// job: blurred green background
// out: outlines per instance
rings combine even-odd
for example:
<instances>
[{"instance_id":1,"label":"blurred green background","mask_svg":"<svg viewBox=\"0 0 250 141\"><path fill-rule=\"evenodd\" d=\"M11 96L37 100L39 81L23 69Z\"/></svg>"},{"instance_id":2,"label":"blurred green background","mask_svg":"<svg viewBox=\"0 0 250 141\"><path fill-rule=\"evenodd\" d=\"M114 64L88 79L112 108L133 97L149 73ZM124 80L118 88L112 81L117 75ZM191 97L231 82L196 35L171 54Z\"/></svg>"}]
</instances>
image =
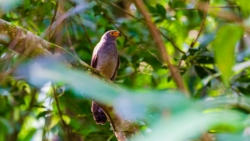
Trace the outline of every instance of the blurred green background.
<instances>
[{"instance_id":1,"label":"blurred green background","mask_svg":"<svg viewBox=\"0 0 250 141\"><path fill-rule=\"evenodd\" d=\"M191 97L186 98L178 89L171 76L169 69L162 60L153 38L141 13L136 7L133 1L127 0L0 0L0 18L30 31L43 39L60 46L71 52L89 65L92 53L95 46L106 31L115 29L121 32L122 36L116 41L121 62L115 84L122 89L112 87L103 82L88 75L79 73L80 70L71 70L57 62L58 66L45 59L43 61L46 65L27 72L29 76L24 78L16 74L17 70L22 69L22 64L35 58L27 58L9 49L4 45L0 43L0 141L6 140L10 141L69 140L67 136L70 134L72 140L97 141L117 141L109 124L103 126L95 124L90 110L91 102L90 97L115 105L117 111L121 111L129 117L133 117L135 123L139 125L143 136L137 136L134 140L168 141L191 140L189 141L205 140L204 134L217 141L248 141L250 137L250 101L247 97L250 93L250 48L250 39L249 35L250 27L250 0L159 0L155 1L144 0L145 5L154 23L160 31L162 39L169 54L173 65L179 69L186 87ZM49 80L55 82L53 87ZM56 27L50 26L56 23ZM60 111L63 115L61 120ZM125 96L120 94L120 90Z\"/></svg>"}]
</instances>

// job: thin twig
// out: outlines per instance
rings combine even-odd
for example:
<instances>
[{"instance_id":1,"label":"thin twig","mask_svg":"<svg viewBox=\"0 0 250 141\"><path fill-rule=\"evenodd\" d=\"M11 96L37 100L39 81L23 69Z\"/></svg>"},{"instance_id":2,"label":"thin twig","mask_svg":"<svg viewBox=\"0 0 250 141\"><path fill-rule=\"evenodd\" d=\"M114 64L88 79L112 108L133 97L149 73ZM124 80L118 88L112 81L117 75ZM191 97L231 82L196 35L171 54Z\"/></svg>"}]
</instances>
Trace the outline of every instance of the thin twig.
<instances>
[{"instance_id":1,"label":"thin twig","mask_svg":"<svg viewBox=\"0 0 250 141\"><path fill-rule=\"evenodd\" d=\"M209 1L205 4L207 5L205 6L203 11L204 11L203 17L202 20L198 34L194 41L191 43L190 48L193 48L199 37L200 36L205 24L206 16L207 18L208 9L210 2L210 0L207 0Z\"/></svg>"},{"instance_id":2,"label":"thin twig","mask_svg":"<svg viewBox=\"0 0 250 141\"><path fill-rule=\"evenodd\" d=\"M173 40L162 32L160 31L159 31L161 35L169 41L173 46L173 47L183 54L187 54L185 52L180 49L174 41L175 40Z\"/></svg>"},{"instance_id":3,"label":"thin twig","mask_svg":"<svg viewBox=\"0 0 250 141\"><path fill-rule=\"evenodd\" d=\"M70 49L74 54L76 56L79 58L79 57L74 48L71 41L68 28L68 24L66 22L66 33L69 45L70 45Z\"/></svg>"},{"instance_id":4,"label":"thin twig","mask_svg":"<svg viewBox=\"0 0 250 141\"><path fill-rule=\"evenodd\" d=\"M35 47L32 45L35 43L31 42L25 42L24 47L30 47L26 49L23 54L24 54L24 56L22 56L18 59L17 60L14 65L3 74L1 75L0 80L0 85L4 79L9 75L15 71L18 67L27 57L25 55L29 55L31 53L35 50ZM20 38L22 34L20 31L18 31L14 39L10 41L10 42L8 46L8 48L12 49L13 50L18 49L17 45L20 44Z\"/></svg>"},{"instance_id":5,"label":"thin twig","mask_svg":"<svg viewBox=\"0 0 250 141\"><path fill-rule=\"evenodd\" d=\"M150 31L157 45L158 49L159 50L163 60L167 63L168 66L172 76L178 88L188 96L188 93L178 69L171 63L169 55L165 47L163 40L161 39L159 30L156 27L151 20L151 18L146 11L146 9L142 1L140 0L134 0L134 2L137 8L140 10L146 21Z\"/></svg>"},{"instance_id":6,"label":"thin twig","mask_svg":"<svg viewBox=\"0 0 250 141\"><path fill-rule=\"evenodd\" d=\"M125 33L123 33L121 29L117 26L115 24L113 21L108 15L104 14L103 15L111 24L112 22L112 24L115 28L119 30L119 31L122 35L123 36L128 39L130 38L128 37L127 37ZM160 32L166 39L170 41L175 48L182 53L185 54L185 52L179 49L173 40L169 37L168 37L165 35L160 31ZM164 64L157 56L147 49L139 46L140 48L144 49L148 52L160 62L163 64ZM147 24L144 20L140 20L145 24ZM135 44L133 41L129 40L129 42L132 42L130 43Z\"/></svg>"},{"instance_id":7,"label":"thin twig","mask_svg":"<svg viewBox=\"0 0 250 141\"><path fill-rule=\"evenodd\" d=\"M116 4L112 2L108 1L107 0L108 3L119 9L125 13L126 14L139 21L142 22L147 25L147 23L142 19L140 19L133 15L127 11L123 9ZM175 49L178 49L176 50L180 52L184 54L186 53L180 49L174 41L175 40L173 40L162 32L160 30L161 35L165 38L172 44Z\"/></svg>"},{"instance_id":8,"label":"thin twig","mask_svg":"<svg viewBox=\"0 0 250 141\"><path fill-rule=\"evenodd\" d=\"M48 41L50 41L50 38L52 37L51 33L53 32L50 32L51 30L52 25L54 22L55 21L58 10L59 6L59 1L57 1L56 4L55 11L49 26L48 29L49 33L48 34Z\"/></svg>"},{"instance_id":9,"label":"thin twig","mask_svg":"<svg viewBox=\"0 0 250 141\"><path fill-rule=\"evenodd\" d=\"M80 4L78 5L74 8L69 9L68 11L59 17L58 17L56 21L54 22L53 23L50 28L51 29L47 28L40 36L41 38L45 37L48 33L55 30L58 26L64 22L64 20L73 15L74 15L80 11L83 11L87 6L83 4Z\"/></svg>"},{"instance_id":10,"label":"thin twig","mask_svg":"<svg viewBox=\"0 0 250 141\"><path fill-rule=\"evenodd\" d=\"M62 113L59 105L58 99L56 93L55 86L52 86L54 98L56 105L56 106L58 110L59 115L64 128L65 128L66 131L68 135L69 140L72 140L70 131L69 130L65 122L62 117Z\"/></svg>"},{"instance_id":11,"label":"thin twig","mask_svg":"<svg viewBox=\"0 0 250 141\"><path fill-rule=\"evenodd\" d=\"M108 0L105 1L117 8L124 12L126 14L132 17L137 20L142 22L146 24L147 23L143 20L138 18L132 14L122 8L113 2L112 2Z\"/></svg>"},{"instance_id":12,"label":"thin twig","mask_svg":"<svg viewBox=\"0 0 250 141\"><path fill-rule=\"evenodd\" d=\"M79 22L80 25L83 29L86 37L92 49L94 48L94 46L89 35L88 34L87 29L83 23L82 24L81 18L79 14L77 14L77 15Z\"/></svg>"}]
</instances>

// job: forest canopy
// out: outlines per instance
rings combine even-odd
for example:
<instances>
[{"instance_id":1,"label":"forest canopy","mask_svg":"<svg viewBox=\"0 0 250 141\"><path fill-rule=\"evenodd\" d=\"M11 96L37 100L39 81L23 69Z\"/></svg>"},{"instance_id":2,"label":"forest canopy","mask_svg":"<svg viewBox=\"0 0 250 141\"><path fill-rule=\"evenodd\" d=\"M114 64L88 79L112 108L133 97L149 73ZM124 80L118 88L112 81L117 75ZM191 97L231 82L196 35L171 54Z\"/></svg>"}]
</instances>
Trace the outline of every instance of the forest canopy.
<instances>
[{"instance_id":1,"label":"forest canopy","mask_svg":"<svg viewBox=\"0 0 250 141\"><path fill-rule=\"evenodd\" d=\"M62 141L66 140L75 141L124 141L128 140L143 141L182 141L186 140L195 141L245 141L250 139L250 120L249 116L250 108L250 100L248 96L250 92L250 21L250 0L159 0L155 1L145 0L7 0L0 0L0 140L13 141ZM111 81L91 65L92 53L104 33L110 30L120 31L121 37L117 38L116 45L120 59L120 63L115 80ZM104 111L109 121L104 125L96 124L90 109L92 100L97 102Z\"/></svg>"}]
</instances>

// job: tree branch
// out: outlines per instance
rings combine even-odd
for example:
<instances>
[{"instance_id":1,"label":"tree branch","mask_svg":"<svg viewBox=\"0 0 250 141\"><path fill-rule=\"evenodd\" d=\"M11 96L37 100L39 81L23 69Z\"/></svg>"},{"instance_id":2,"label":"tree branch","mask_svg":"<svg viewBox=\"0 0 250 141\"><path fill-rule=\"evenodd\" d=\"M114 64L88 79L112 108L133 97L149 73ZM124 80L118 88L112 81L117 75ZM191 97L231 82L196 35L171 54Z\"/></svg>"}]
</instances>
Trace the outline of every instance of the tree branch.
<instances>
[{"instance_id":1,"label":"tree branch","mask_svg":"<svg viewBox=\"0 0 250 141\"><path fill-rule=\"evenodd\" d=\"M78 69L91 71L93 73L97 75L101 78L104 78L102 74L101 74L96 70L85 63L71 53L59 46L48 42L35 35L29 31L28 31L17 26L11 24L1 19L0 20L0 46L2 45L8 47L8 48L21 54L32 59L33 58L35 58L39 56L54 56L62 58L61 57L65 56L68 58L64 58L64 62L68 64L72 67ZM130 137L135 134L138 133L139 129L137 125L137 124L124 120L119 116L117 115L112 107L100 104L100 105L104 110L108 116L110 123L114 130L114 132L118 140L119 141L127 141L129 137Z\"/></svg>"},{"instance_id":2,"label":"tree branch","mask_svg":"<svg viewBox=\"0 0 250 141\"><path fill-rule=\"evenodd\" d=\"M206 18L207 16L209 6L210 2L210 0L207 1L209 2L206 2L203 16L199 31L197 36L193 42L191 43L190 48L194 48L193 47L197 41L204 27Z\"/></svg>"},{"instance_id":3,"label":"tree branch","mask_svg":"<svg viewBox=\"0 0 250 141\"><path fill-rule=\"evenodd\" d=\"M147 24L146 21L143 20L138 18L127 11L123 9L114 3L109 1L105 1L117 8L124 12L126 14L139 21L145 24ZM167 36L168 35L163 34L163 32L159 31L163 37L167 39L173 46L176 50L183 54L185 54L185 52L180 49L174 41L174 40Z\"/></svg>"},{"instance_id":4,"label":"tree branch","mask_svg":"<svg viewBox=\"0 0 250 141\"><path fill-rule=\"evenodd\" d=\"M56 94L56 90L55 86L52 86L53 93L52 91L54 98L55 102L58 112L59 116L63 126L66 131L68 135L68 139L71 140L72 140L72 137L67 125L63 119L62 115L63 116L61 109L59 105L58 99Z\"/></svg>"},{"instance_id":5,"label":"tree branch","mask_svg":"<svg viewBox=\"0 0 250 141\"><path fill-rule=\"evenodd\" d=\"M146 21L150 31L157 45L159 51L164 62L166 62L170 70L172 77L176 84L178 88L188 96L188 93L178 69L171 63L169 55L165 47L163 40L161 39L159 30L156 27L151 20L151 19L150 15L146 12L146 9L142 1L140 0L134 0L134 2L137 8L140 10Z\"/></svg>"}]
</instances>

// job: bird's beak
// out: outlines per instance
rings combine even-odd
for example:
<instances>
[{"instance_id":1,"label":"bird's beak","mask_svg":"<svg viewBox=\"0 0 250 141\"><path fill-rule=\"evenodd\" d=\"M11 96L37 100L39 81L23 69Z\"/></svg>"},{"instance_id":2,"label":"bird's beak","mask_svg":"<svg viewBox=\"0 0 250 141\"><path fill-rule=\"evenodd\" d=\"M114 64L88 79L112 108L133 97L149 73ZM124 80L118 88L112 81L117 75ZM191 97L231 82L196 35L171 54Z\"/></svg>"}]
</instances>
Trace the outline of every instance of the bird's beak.
<instances>
[{"instance_id":1,"label":"bird's beak","mask_svg":"<svg viewBox=\"0 0 250 141\"><path fill-rule=\"evenodd\" d=\"M122 33L118 32L118 37L122 35L120 34Z\"/></svg>"}]
</instances>

